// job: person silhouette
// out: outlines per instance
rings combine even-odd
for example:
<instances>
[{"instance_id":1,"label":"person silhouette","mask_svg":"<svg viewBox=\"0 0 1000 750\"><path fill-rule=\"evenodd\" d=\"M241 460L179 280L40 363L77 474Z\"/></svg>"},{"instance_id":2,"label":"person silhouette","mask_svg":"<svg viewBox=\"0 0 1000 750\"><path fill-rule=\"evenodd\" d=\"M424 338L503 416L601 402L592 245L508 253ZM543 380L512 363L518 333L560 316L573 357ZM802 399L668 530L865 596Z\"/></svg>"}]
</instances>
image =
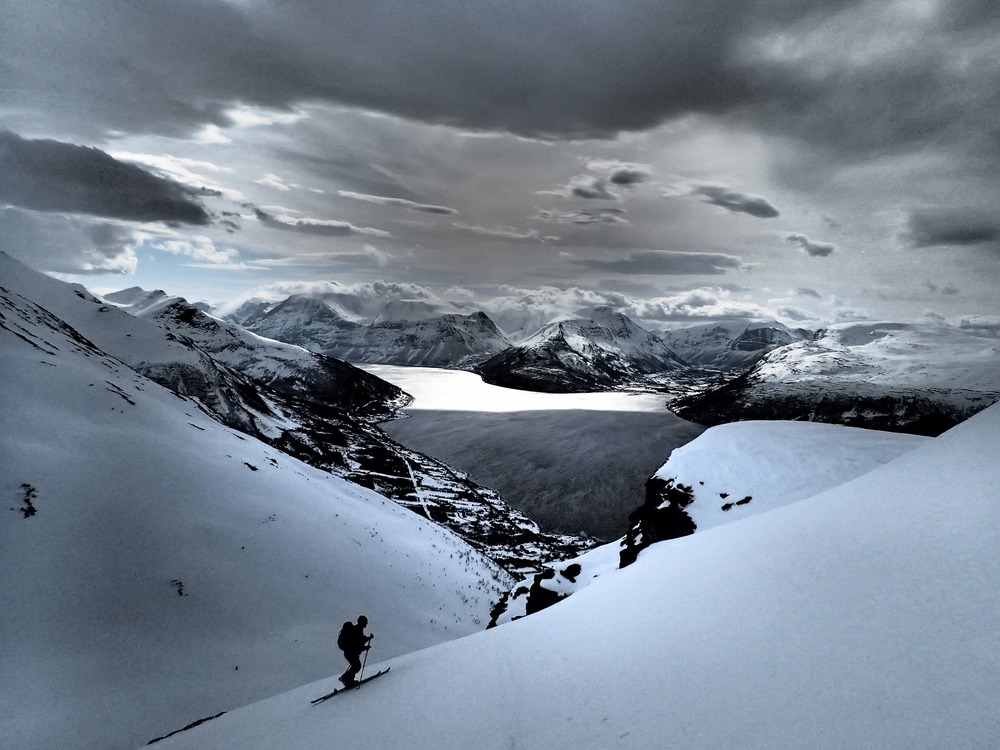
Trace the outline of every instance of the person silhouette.
<instances>
[{"instance_id":1,"label":"person silhouette","mask_svg":"<svg viewBox=\"0 0 1000 750\"><path fill-rule=\"evenodd\" d=\"M366 635L364 630L368 623L367 616L360 615L356 624L349 621L344 623L338 637L337 643L349 665L347 669L339 679L347 688L357 684L356 676L362 669L361 654L369 649L373 635Z\"/></svg>"}]
</instances>

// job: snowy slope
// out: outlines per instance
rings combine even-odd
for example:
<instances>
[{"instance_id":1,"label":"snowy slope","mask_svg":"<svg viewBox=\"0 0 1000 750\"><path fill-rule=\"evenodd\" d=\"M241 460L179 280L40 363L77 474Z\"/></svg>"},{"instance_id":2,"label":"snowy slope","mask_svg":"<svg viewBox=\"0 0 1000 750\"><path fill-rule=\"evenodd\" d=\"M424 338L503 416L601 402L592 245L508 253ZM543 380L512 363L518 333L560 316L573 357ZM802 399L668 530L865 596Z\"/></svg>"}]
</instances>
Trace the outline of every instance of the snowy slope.
<instances>
[{"instance_id":1,"label":"snowy slope","mask_svg":"<svg viewBox=\"0 0 1000 750\"><path fill-rule=\"evenodd\" d=\"M554 321L520 344L511 347L479 365L476 370L487 382L507 387L550 392L572 392L604 390L630 381L642 375L684 369L684 363L662 340L627 317L610 308L601 306L578 312L579 317Z\"/></svg>"},{"instance_id":2,"label":"snowy slope","mask_svg":"<svg viewBox=\"0 0 1000 750\"><path fill-rule=\"evenodd\" d=\"M874 469L926 442L925 437L825 424L780 421L732 423L711 428L689 443L672 451L667 461L654 475L654 479L689 488L690 501L684 508L700 531L809 497Z\"/></svg>"},{"instance_id":3,"label":"snowy slope","mask_svg":"<svg viewBox=\"0 0 1000 750\"><path fill-rule=\"evenodd\" d=\"M715 426L670 453L668 459L646 483L644 503L629 514L630 529L623 538L577 557L551 564L528 580L517 583L492 612L491 624L503 624L540 610L588 585L593 579L632 562L650 544L705 530L780 507L845 483L896 458L926 442L930 438L831 425L798 422L760 421Z\"/></svg>"},{"instance_id":4,"label":"snowy slope","mask_svg":"<svg viewBox=\"0 0 1000 750\"><path fill-rule=\"evenodd\" d=\"M384 663L393 671L369 685L314 708L308 701L332 684L328 679L227 715L165 741L163 750L270 750L274 748L405 748L409 750L639 748L799 750L985 748L1000 747L1000 594L995 583L1000 577L1000 469L994 457L1000 430L1000 407L993 408L880 468L806 500L648 549L633 566L603 576L582 592L536 616Z\"/></svg>"},{"instance_id":5,"label":"snowy slope","mask_svg":"<svg viewBox=\"0 0 1000 750\"><path fill-rule=\"evenodd\" d=\"M6 289L7 277L0 284L0 562L0 704L0 747L25 750L129 748L207 714L226 710L340 670L345 666L332 646L340 623L365 611L378 633L376 655L385 658L483 628L493 599L510 578L457 537L372 492L318 470L212 420L193 401L167 391L106 354L49 311Z\"/></svg>"},{"instance_id":6,"label":"snowy slope","mask_svg":"<svg viewBox=\"0 0 1000 750\"><path fill-rule=\"evenodd\" d=\"M745 375L700 395L675 401L670 407L681 416L707 425L742 419L802 419L935 435L1000 399L1000 338L950 327L878 322L833 325L812 340L797 342L770 352Z\"/></svg>"}]
</instances>

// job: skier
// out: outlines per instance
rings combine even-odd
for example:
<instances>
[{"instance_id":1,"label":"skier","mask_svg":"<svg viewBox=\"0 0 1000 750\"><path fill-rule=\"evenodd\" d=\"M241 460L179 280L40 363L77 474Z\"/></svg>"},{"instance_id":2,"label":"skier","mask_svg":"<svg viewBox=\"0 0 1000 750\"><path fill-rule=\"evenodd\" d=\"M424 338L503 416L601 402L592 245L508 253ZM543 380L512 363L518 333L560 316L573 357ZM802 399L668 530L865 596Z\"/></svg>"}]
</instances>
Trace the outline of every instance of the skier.
<instances>
[{"instance_id":1,"label":"skier","mask_svg":"<svg viewBox=\"0 0 1000 750\"><path fill-rule=\"evenodd\" d=\"M349 668L339 679L347 688L357 684L356 677L362 666L360 657L362 653L370 649L370 645L373 635L365 635L364 630L368 623L367 617L363 615L358 617L357 624L345 622L338 637L337 644L342 651L349 664Z\"/></svg>"}]
</instances>

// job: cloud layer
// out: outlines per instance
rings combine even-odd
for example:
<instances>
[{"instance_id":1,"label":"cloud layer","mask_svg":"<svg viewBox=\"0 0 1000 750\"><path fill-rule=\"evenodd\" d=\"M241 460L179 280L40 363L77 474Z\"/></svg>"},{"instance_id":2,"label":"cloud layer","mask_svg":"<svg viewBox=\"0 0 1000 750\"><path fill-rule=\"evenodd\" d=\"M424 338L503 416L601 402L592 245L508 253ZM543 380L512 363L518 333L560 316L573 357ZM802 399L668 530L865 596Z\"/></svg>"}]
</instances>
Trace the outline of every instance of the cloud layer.
<instances>
[{"instance_id":1,"label":"cloud layer","mask_svg":"<svg viewBox=\"0 0 1000 750\"><path fill-rule=\"evenodd\" d=\"M210 216L198 199L199 190L153 174L137 166L119 161L99 149L74 145L53 140L29 140L7 131L0 134L0 202L38 211L82 213L96 216L144 222L161 222L203 225L210 223Z\"/></svg>"}]
</instances>

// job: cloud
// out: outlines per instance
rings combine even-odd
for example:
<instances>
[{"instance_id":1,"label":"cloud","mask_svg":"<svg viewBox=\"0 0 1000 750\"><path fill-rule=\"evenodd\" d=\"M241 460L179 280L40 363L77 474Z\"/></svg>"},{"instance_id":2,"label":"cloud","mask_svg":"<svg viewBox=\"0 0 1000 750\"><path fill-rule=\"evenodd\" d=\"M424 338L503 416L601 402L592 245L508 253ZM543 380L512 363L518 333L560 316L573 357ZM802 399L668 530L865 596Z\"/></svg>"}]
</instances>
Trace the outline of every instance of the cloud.
<instances>
[{"instance_id":1,"label":"cloud","mask_svg":"<svg viewBox=\"0 0 1000 750\"><path fill-rule=\"evenodd\" d=\"M210 216L197 198L208 193L153 174L135 165L120 162L102 150L51 140L27 140L9 131L0 131L0 202L38 211L76 213L142 222L160 222L202 225L210 223Z\"/></svg>"},{"instance_id":2,"label":"cloud","mask_svg":"<svg viewBox=\"0 0 1000 750\"><path fill-rule=\"evenodd\" d=\"M248 122L240 108L295 113L303 102L331 103L477 131L505 131L538 138L611 138L624 131L640 131L694 114L791 137L827 160L856 161L868 155L930 144L983 157L985 170L998 164L991 126L1000 119L996 88L995 42L1000 24L994 3L972 0L937 3L885 2L881 0L749 0L743 3L636 0L625 14L614 4L588 4L585 14L572 2L441 0L422 13L400 12L396 2L335 3L313 0L282 2L151 1L124 5L116 0L58 4L15 0L16 12L7 15L0 61L6 91L18 94L11 115L33 132L48 132L44 124L97 141L111 132L225 136L218 131Z\"/></svg>"},{"instance_id":3,"label":"cloud","mask_svg":"<svg viewBox=\"0 0 1000 750\"><path fill-rule=\"evenodd\" d=\"M201 171L216 173L230 173L234 170L208 161L175 156L168 154L153 154L111 149L108 154L119 161L135 163L152 168L153 172L167 179L178 182L189 187L198 194L208 191L235 202L245 201L246 197L243 193L204 176Z\"/></svg>"},{"instance_id":4,"label":"cloud","mask_svg":"<svg viewBox=\"0 0 1000 750\"><path fill-rule=\"evenodd\" d=\"M88 274L108 273L127 274L135 271L138 261L135 250L143 238L143 234L130 227L83 218L26 211L15 208L0 208L0 247L14 257L44 271L63 273Z\"/></svg>"},{"instance_id":5,"label":"cloud","mask_svg":"<svg viewBox=\"0 0 1000 750\"><path fill-rule=\"evenodd\" d=\"M911 212L908 218L907 227L902 236L914 247L955 246L974 245L997 242L1000 238L1000 214L997 209L984 210L963 208L947 208L941 207L921 209Z\"/></svg>"},{"instance_id":6,"label":"cloud","mask_svg":"<svg viewBox=\"0 0 1000 750\"><path fill-rule=\"evenodd\" d=\"M614 259L581 259L570 261L574 264L596 270L624 274L678 275L701 274L722 274L743 267L742 259L736 256L718 253L686 252L659 250L634 251L622 258Z\"/></svg>"},{"instance_id":7,"label":"cloud","mask_svg":"<svg viewBox=\"0 0 1000 750\"><path fill-rule=\"evenodd\" d=\"M508 227L501 227L493 228L457 223L453 223L452 226L461 230L481 235L516 241L535 241L539 240L539 232L536 230L520 230L516 228Z\"/></svg>"},{"instance_id":8,"label":"cloud","mask_svg":"<svg viewBox=\"0 0 1000 750\"><path fill-rule=\"evenodd\" d=\"M823 299L822 295L817 291L813 289L809 288L802 287L795 290L796 294L816 299Z\"/></svg>"},{"instance_id":9,"label":"cloud","mask_svg":"<svg viewBox=\"0 0 1000 750\"><path fill-rule=\"evenodd\" d=\"M370 282L347 284L336 281L283 281L262 286L246 296L278 301L294 294L314 295L335 301L347 310L362 319L374 319L379 313L386 302L393 300L422 300L432 302L441 302L440 298L429 288L413 283L377 280ZM339 256L335 254L330 256L335 260ZM369 262L375 259L369 256Z\"/></svg>"},{"instance_id":10,"label":"cloud","mask_svg":"<svg viewBox=\"0 0 1000 750\"><path fill-rule=\"evenodd\" d=\"M273 215L259 208L255 208L254 212L259 222L263 225L271 228L311 235L325 237L344 237L357 235L387 238L391 236L389 232L369 227L359 227L345 221L308 218L298 218L287 215Z\"/></svg>"},{"instance_id":11,"label":"cloud","mask_svg":"<svg viewBox=\"0 0 1000 750\"><path fill-rule=\"evenodd\" d=\"M1000 338L1000 316L978 315L966 317L961 319L958 327L963 330L974 334Z\"/></svg>"},{"instance_id":12,"label":"cloud","mask_svg":"<svg viewBox=\"0 0 1000 750\"><path fill-rule=\"evenodd\" d=\"M732 213L744 213L759 218L770 218L777 217L780 213L777 208L764 197L743 192L724 185L712 184L701 184L695 186L691 189L690 194L704 196L707 203L718 206Z\"/></svg>"},{"instance_id":13,"label":"cloud","mask_svg":"<svg viewBox=\"0 0 1000 750\"><path fill-rule=\"evenodd\" d=\"M804 235L795 233L785 236L785 241L798 245L804 252L813 257L825 257L831 255L836 249L835 244L824 242L814 241Z\"/></svg>"},{"instance_id":14,"label":"cloud","mask_svg":"<svg viewBox=\"0 0 1000 750\"><path fill-rule=\"evenodd\" d=\"M951 296L959 294L960 290L954 286L948 285L942 287L928 280L922 283L922 286L934 294L939 293L945 296Z\"/></svg>"},{"instance_id":15,"label":"cloud","mask_svg":"<svg viewBox=\"0 0 1000 750\"><path fill-rule=\"evenodd\" d=\"M258 179L253 181L253 183L281 191L289 191L297 185L287 183L280 177L272 173L268 173Z\"/></svg>"},{"instance_id":16,"label":"cloud","mask_svg":"<svg viewBox=\"0 0 1000 750\"><path fill-rule=\"evenodd\" d=\"M187 257L198 263L216 265L232 264L239 254L235 249L229 248L221 249L216 247L212 239L203 235L197 235L192 237L166 240L152 243L152 247L168 253Z\"/></svg>"},{"instance_id":17,"label":"cloud","mask_svg":"<svg viewBox=\"0 0 1000 750\"><path fill-rule=\"evenodd\" d=\"M330 254L324 255L325 259L358 267L386 267L390 262L393 257L371 245L365 244L361 252L353 253L342 253Z\"/></svg>"},{"instance_id":18,"label":"cloud","mask_svg":"<svg viewBox=\"0 0 1000 750\"><path fill-rule=\"evenodd\" d=\"M623 217L624 209L614 208L604 208L597 210L564 211L545 209L536 209L534 219L553 223L571 225L582 225L605 224L626 225L630 223Z\"/></svg>"},{"instance_id":19,"label":"cloud","mask_svg":"<svg viewBox=\"0 0 1000 750\"><path fill-rule=\"evenodd\" d=\"M338 195L355 200L379 205L399 207L421 212L440 215L455 215L459 213L456 209L438 205L424 204L401 198L388 197L366 194L343 190L337 190Z\"/></svg>"},{"instance_id":20,"label":"cloud","mask_svg":"<svg viewBox=\"0 0 1000 750\"><path fill-rule=\"evenodd\" d=\"M580 176L572 179L567 189L569 196L593 200L606 200L615 201L619 200L618 195L609 191L608 187L609 183L607 179L600 177L584 176Z\"/></svg>"},{"instance_id":21,"label":"cloud","mask_svg":"<svg viewBox=\"0 0 1000 750\"><path fill-rule=\"evenodd\" d=\"M537 191L540 194L596 200L617 201L621 199L620 189L629 189L638 184L648 181L651 175L651 167L644 165L611 160L589 161L586 166L591 171L598 174L579 175L572 178L567 186L554 190Z\"/></svg>"},{"instance_id":22,"label":"cloud","mask_svg":"<svg viewBox=\"0 0 1000 750\"><path fill-rule=\"evenodd\" d=\"M781 316L774 310L751 301L734 298L731 291L715 286L694 288L669 295L661 295L645 301L636 301L626 313L633 317L650 322L657 321L662 322L671 321L692 324L705 321L744 318L761 320L777 318Z\"/></svg>"}]
</instances>

